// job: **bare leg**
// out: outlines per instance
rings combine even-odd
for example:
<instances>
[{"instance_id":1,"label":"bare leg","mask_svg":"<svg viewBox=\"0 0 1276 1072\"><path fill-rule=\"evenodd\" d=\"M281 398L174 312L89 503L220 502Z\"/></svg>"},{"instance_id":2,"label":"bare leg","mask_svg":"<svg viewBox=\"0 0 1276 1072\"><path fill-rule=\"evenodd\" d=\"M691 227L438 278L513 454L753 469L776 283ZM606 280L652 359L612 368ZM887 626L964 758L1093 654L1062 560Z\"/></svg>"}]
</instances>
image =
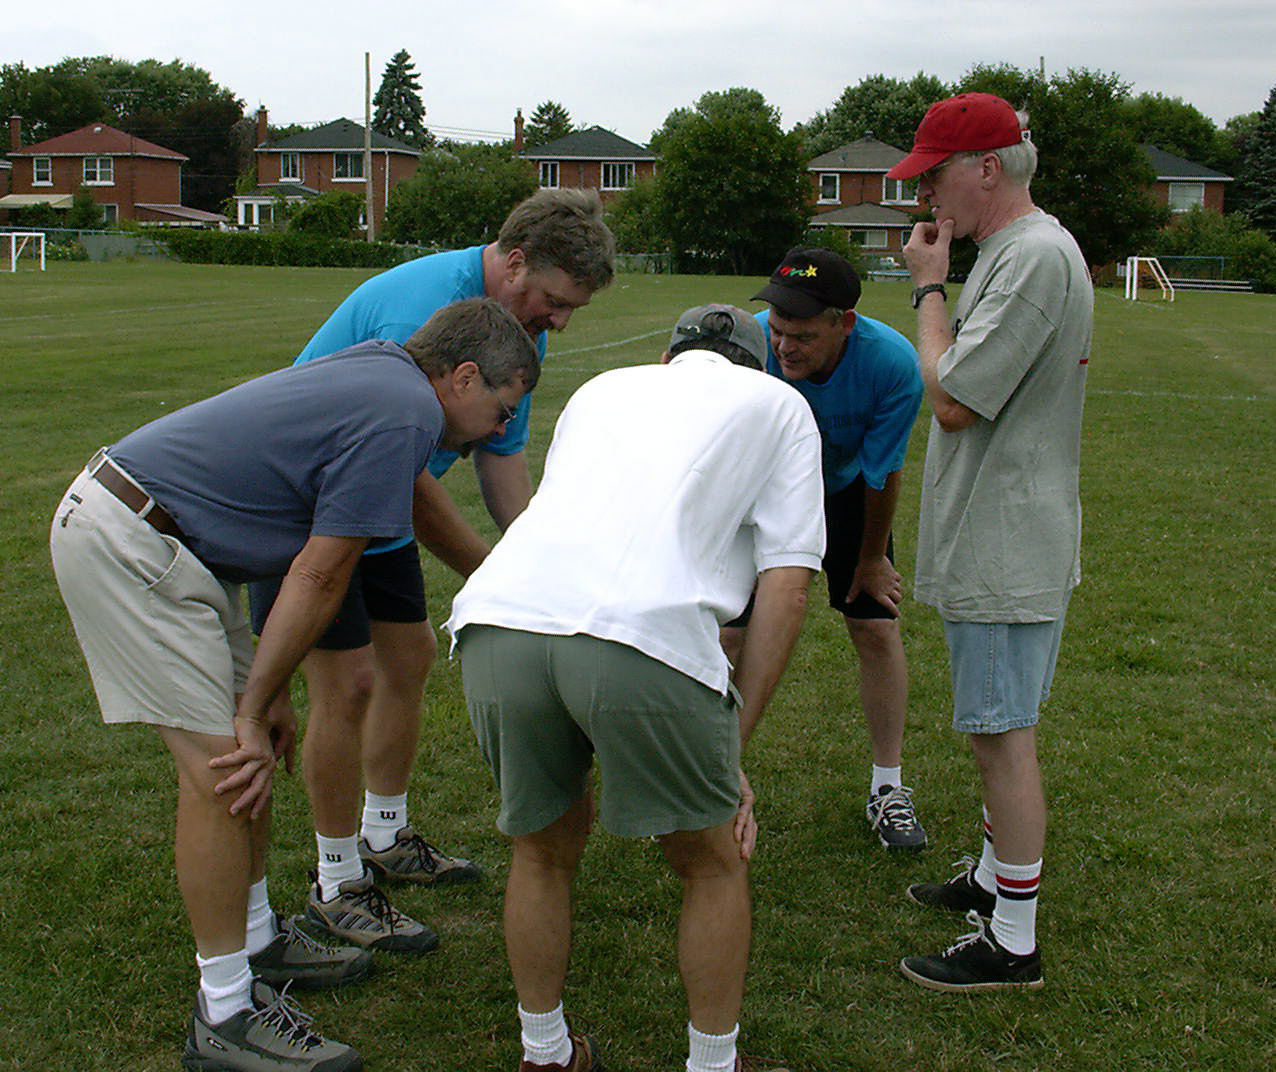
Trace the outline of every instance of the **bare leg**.
<instances>
[{"instance_id":1,"label":"bare leg","mask_svg":"<svg viewBox=\"0 0 1276 1072\"><path fill-rule=\"evenodd\" d=\"M303 662L310 698L310 714L303 744L303 769L316 832L328 837L350 837L357 833L362 780L360 766L350 760L361 753L363 726L373 688L374 665L371 646L348 650L312 650Z\"/></svg>"},{"instance_id":2,"label":"bare leg","mask_svg":"<svg viewBox=\"0 0 1276 1072\"><path fill-rule=\"evenodd\" d=\"M532 1014L552 1011L560 1003L570 955L571 935L571 885L587 838L592 816L592 800L588 792L551 825L533 834L515 837L504 907L504 925L507 954L521 1007Z\"/></svg>"},{"instance_id":3,"label":"bare leg","mask_svg":"<svg viewBox=\"0 0 1276 1072\"><path fill-rule=\"evenodd\" d=\"M844 618L849 634L858 654L860 663L860 698L868 730L873 760L876 765L886 767L900 767L908 697L907 669L898 619L858 619Z\"/></svg>"},{"instance_id":4,"label":"bare leg","mask_svg":"<svg viewBox=\"0 0 1276 1072\"><path fill-rule=\"evenodd\" d=\"M751 907L747 863L741 859L732 831L732 821L706 830L676 832L659 838L665 855L683 883L683 899L679 930L679 964L693 1027L705 1034L721 1035L730 1032L739 1021L751 938Z\"/></svg>"},{"instance_id":5,"label":"bare leg","mask_svg":"<svg viewBox=\"0 0 1276 1072\"><path fill-rule=\"evenodd\" d=\"M983 786L983 799L989 813L996 858L1006 864L1032 864L1043 857L1046 822L1046 812L1035 743L1035 727L1031 726L998 734L971 734L971 743Z\"/></svg>"},{"instance_id":6,"label":"bare leg","mask_svg":"<svg viewBox=\"0 0 1276 1072\"><path fill-rule=\"evenodd\" d=\"M178 796L175 847L176 874L199 954L206 959L244 949L248 891L253 860L253 834L247 812L235 817L229 814L229 801L216 796L212 788L224 775L208 768L208 759L235 750L234 737L196 733L168 727L156 728L175 760L178 774Z\"/></svg>"},{"instance_id":7,"label":"bare leg","mask_svg":"<svg viewBox=\"0 0 1276 1072\"><path fill-rule=\"evenodd\" d=\"M372 691L363 725L362 762L366 787L373 793L393 796L407 792L419 737L422 699L426 680L436 655L437 641L431 623L390 623L373 621L371 625L375 668Z\"/></svg>"}]
</instances>

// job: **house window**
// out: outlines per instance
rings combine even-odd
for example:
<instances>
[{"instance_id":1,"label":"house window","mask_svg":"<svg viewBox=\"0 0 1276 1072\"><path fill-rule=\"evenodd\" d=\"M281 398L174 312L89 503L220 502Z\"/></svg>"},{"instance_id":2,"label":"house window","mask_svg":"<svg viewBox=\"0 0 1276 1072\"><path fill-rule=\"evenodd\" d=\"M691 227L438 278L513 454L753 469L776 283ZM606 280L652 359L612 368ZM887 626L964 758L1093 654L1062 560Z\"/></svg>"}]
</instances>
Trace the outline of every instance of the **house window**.
<instances>
[{"instance_id":1,"label":"house window","mask_svg":"<svg viewBox=\"0 0 1276 1072\"><path fill-rule=\"evenodd\" d=\"M33 157L33 185L39 186L52 185L51 166L51 157Z\"/></svg>"},{"instance_id":2,"label":"house window","mask_svg":"<svg viewBox=\"0 0 1276 1072\"><path fill-rule=\"evenodd\" d=\"M285 152L280 155L280 181L301 181L299 154L295 152Z\"/></svg>"},{"instance_id":3,"label":"house window","mask_svg":"<svg viewBox=\"0 0 1276 1072\"><path fill-rule=\"evenodd\" d=\"M840 175L836 173L820 173L819 178L819 203L835 203L840 204Z\"/></svg>"},{"instance_id":4,"label":"house window","mask_svg":"<svg viewBox=\"0 0 1276 1072\"><path fill-rule=\"evenodd\" d=\"M869 229L867 230L854 230L850 232L852 238L859 243L862 249L871 250L886 249L888 245L887 231L883 229Z\"/></svg>"},{"instance_id":5,"label":"house window","mask_svg":"<svg viewBox=\"0 0 1276 1072\"><path fill-rule=\"evenodd\" d=\"M630 162L602 163L602 174L601 189L608 190L631 188L634 182L634 164Z\"/></svg>"},{"instance_id":6,"label":"house window","mask_svg":"<svg viewBox=\"0 0 1276 1072\"><path fill-rule=\"evenodd\" d=\"M83 161L83 182L87 185L112 185L114 181L113 170L113 157L85 157Z\"/></svg>"},{"instance_id":7,"label":"house window","mask_svg":"<svg viewBox=\"0 0 1276 1072\"><path fill-rule=\"evenodd\" d=\"M254 228L273 223L274 202L267 201L265 202L239 202L239 226Z\"/></svg>"},{"instance_id":8,"label":"house window","mask_svg":"<svg viewBox=\"0 0 1276 1072\"><path fill-rule=\"evenodd\" d=\"M101 204L100 206L102 213L103 222L108 225L114 225L118 219L118 206L115 204Z\"/></svg>"},{"instance_id":9,"label":"house window","mask_svg":"<svg viewBox=\"0 0 1276 1072\"><path fill-rule=\"evenodd\" d=\"M1168 200L1170 211L1177 213L1187 212L1194 207L1204 207L1204 182L1169 182Z\"/></svg>"},{"instance_id":10,"label":"house window","mask_svg":"<svg viewBox=\"0 0 1276 1072\"><path fill-rule=\"evenodd\" d=\"M902 180L883 177L883 193L882 204L918 204L916 192L917 179Z\"/></svg>"},{"instance_id":11,"label":"house window","mask_svg":"<svg viewBox=\"0 0 1276 1072\"><path fill-rule=\"evenodd\" d=\"M557 161L542 161L540 164L540 184L541 188L557 188L559 184L559 165Z\"/></svg>"},{"instance_id":12,"label":"house window","mask_svg":"<svg viewBox=\"0 0 1276 1072\"><path fill-rule=\"evenodd\" d=\"M333 177L335 181L357 181L364 179L363 160L363 154L359 152L334 153Z\"/></svg>"}]
</instances>

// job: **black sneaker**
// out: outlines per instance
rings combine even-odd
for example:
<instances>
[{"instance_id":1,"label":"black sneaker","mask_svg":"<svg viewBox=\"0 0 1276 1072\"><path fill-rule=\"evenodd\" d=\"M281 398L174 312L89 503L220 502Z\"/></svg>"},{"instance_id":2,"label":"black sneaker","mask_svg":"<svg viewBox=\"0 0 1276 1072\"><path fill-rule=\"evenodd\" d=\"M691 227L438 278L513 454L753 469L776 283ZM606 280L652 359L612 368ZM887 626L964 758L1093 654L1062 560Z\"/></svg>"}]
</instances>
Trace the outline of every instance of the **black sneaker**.
<instances>
[{"instance_id":1,"label":"black sneaker","mask_svg":"<svg viewBox=\"0 0 1276 1072\"><path fill-rule=\"evenodd\" d=\"M927 836L916 816L911 794L911 788L904 786L886 787L883 792L870 795L866 809L866 817L871 827L877 834L882 845L889 849L919 852L927 846Z\"/></svg>"},{"instance_id":2,"label":"black sneaker","mask_svg":"<svg viewBox=\"0 0 1276 1072\"><path fill-rule=\"evenodd\" d=\"M971 856L965 856L953 865L963 870L943 884L929 883L919 883L908 886L906 893L908 898L919 905L941 908L964 913L973 911L986 918L991 918L995 907L996 897L994 893L984 890L975 880L976 861Z\"/></svg>"},{"instance_id":3,"label":"black sneaker","mask_svg":"<svg viewBox=\"0 0 1276 1072\"><path fill-rule=\"evenodd\" d=\"M966 918L977 930L964 936L942 954L903 958L899 967L906 977L924 987L945 992L979 992L1014 988L1037 989L1043 986L1040 951L1036 948L1032 953L1022 956L1013 955L1000 946L995 937L977 912L970 911Z\"/></svg>"}]
</instances>

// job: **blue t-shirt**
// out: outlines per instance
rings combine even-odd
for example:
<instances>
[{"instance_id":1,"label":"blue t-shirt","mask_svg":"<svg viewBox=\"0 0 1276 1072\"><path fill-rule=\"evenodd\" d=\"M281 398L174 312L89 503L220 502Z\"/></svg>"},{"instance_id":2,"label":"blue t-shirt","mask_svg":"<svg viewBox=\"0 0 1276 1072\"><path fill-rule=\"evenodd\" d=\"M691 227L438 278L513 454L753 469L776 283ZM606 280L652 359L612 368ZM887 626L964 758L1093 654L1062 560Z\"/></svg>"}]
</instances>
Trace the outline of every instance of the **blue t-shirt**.
<instances>
[{"instance_id":1,"label":"blue t-shirt","mask_svg":"<svg viewBox=\"0 0 1276 1072\"><path fill-rule=\"evenodd\" d=\"M461 250L441 252L401 264L370 279L355 289L323 324L296 359L299 364L370 339L388 339L403 345L436 311L459 300L485 296L482 256L484 245ZM521 400L514 416L501 435L484 442L478 449L501 455L513 454L524 449L529 439L530 393ZM442 448L430 459L430 473L441 478L460 455ZM548 333L543 332L535 339L540 358L545 359Z\"/></svg>"},{"instance_id":2,"label":"blue t-shirt","mask_svg":"<svg viewBox=\"0 0 1276 1072\"><path fill-rule=\"evenodd\" d=\"M425 467L444 429L443 411L429 378L400 346L391 342L371 341L318 360L265 375L149 423L111 446L107 452L172 516L195 554L219 577L235 581L282 576L311 535L354 537L401 544L412 537L413 484Z\"/></svg>"},{"instance_id":3,"label":"blue t-shirt","mask_svg":"<svg viewBox=\"0 0 1276 1072\"><path fill-rule=\"evenodd\" d=\"M924 392L917 351L905 336L881 322L859 314L842 356L829 380L819 385L806 379L787 381L807 399L821 433L823 474L827 496L845 490L861 473L869 486L881 491L889 475L903 467L910 435ZM783 379L781 368L771 348L768 310L755 314L766 333L768 344L767 373Z\"/></svg>"}]
</instances>

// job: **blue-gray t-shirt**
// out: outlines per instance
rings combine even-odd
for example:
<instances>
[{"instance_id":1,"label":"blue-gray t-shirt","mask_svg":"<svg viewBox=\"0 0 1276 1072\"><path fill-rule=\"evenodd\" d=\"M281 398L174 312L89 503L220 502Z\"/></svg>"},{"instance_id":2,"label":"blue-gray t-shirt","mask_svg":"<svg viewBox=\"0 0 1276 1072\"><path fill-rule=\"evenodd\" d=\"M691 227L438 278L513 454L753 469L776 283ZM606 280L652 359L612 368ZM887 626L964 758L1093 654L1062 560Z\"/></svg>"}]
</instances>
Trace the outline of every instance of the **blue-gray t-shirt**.
<instances>
[{"instance_id":1,"label":"blue-gray t-shirt","mask_svg":"<svg viewBox=\"0 0 1276 1072\"><path fill-rule=\"evenodd\" d=\"M281 576L311 535L367 538L375 542L411 539L414 479L424 470L444 428L443 412L429 378L397 343L375 339L322 358L265 375L156 420L120 440L107 451L173 517L193 552L221 578L236 581Z\"/></svg>"}]
</instances>

